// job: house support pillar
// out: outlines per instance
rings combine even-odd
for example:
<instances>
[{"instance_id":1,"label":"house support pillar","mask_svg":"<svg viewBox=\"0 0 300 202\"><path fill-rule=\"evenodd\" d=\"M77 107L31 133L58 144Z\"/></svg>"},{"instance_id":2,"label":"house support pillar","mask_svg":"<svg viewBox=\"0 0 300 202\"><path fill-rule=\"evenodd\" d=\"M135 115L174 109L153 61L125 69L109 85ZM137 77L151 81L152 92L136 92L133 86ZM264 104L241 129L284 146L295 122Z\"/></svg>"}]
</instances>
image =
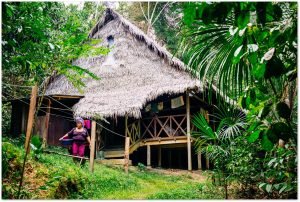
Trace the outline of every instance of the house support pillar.
<instances>
[{"instance_id":1,"label":"house support pillar","mask_svg":"<svg viewBox=\"0 0 300 202\"><path fill-rule=\"evenodd\" d=\"M128 174L129 160L129 153L130 141L130 137L126 137L125 142L125 146L124 161L124 169L126 174Z\"/></svg>"},{"instance_id":2,"label":"house support pillar","mask_svg":"<svg viewBox=\"0 0 300 202\"><path fill-rule=\"evenodd\" d=\"M191 140L190 123L190 105L189 92L187 89L186 94L186 106L187 122L187 146L188 162L188 170L190 171L192 170L192 166L191 149Z\"/></svg>"},{"instance_id":3,"label":"house support pillar","mask_svg":"<svg viewBox=\"0 0 300 202\"><path fill-rule=\"evenodd\" d=\"M51 101L49 98L48 100L46 112L45 123L45 125L43 133L43 147L44 149L47 145L48 135L49 122L50 118L50 113Z\"/></svg>"},{"instance_id":4,"label":"house support pillar","mask_svg":"<svg viewBox=\"0 0 300 202\"><path fill-rule=\"evenodd\" d=\"M161 167L161 146L159 146L158 149L158 167Z\"/></svg>"},{"instance_id":5,"label":"house support pillar","mask_svg":"<svg viewBox=\"0 0 300 202\"><path fill-rule=\"evenodd\" d=\"M206 169L209 169L210 168L209 163L209 159L210 158L206 157Z\"/></svg>"},{"instance_id":6,"label":"house support pillar","mask_svg":"<svg viewBox=\"0 0 300 202\"><path fill-rule=\"evenodd\" d=\"M198 165L198 170L202 170L202 164L201 159L202 161L201 157L201 153L200 151L197 155Z\"/></svg>"},{"instance_id":7,"label":"house support pillar","mask_svg":"<svg viewBox=\"0 0 300 202\"><path fill-rule=\"evenodd\" d=\"M151 168L151 149L150 145L147 145L147 167L150 168Z\"/></svg>"},{"instance_id":8,"label":"house support pillar","mask_svg":"<svg viewBox=\"0 0 300 202\"><path fill-rule=\"evenodd\" d=\"M94 172L94 164L95 152L95 148L96 132L96 121L93 120L92 122L91 133L91 141L90 156L90 171L93 172Z\"/></svg>"}]
</instances>

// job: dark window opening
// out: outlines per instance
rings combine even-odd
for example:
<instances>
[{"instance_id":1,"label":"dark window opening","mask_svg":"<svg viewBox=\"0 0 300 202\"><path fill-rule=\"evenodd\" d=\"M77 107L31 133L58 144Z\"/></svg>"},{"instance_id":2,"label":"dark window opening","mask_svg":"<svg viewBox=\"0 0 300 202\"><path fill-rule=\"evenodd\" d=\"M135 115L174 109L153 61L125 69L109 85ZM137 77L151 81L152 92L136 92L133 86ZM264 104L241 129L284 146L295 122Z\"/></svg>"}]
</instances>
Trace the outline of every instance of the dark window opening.
<instances>
[{"instance_id":1,"label":"dark window opening","mask_svg":"<svg viewBox=\"0 0 300 202\"><path fill-rule=\"evenodd\" d=\"M114 37L111 35L107 37L108 47L111 47L113 45L114 41Z\"/></svg>"}]
</instances>

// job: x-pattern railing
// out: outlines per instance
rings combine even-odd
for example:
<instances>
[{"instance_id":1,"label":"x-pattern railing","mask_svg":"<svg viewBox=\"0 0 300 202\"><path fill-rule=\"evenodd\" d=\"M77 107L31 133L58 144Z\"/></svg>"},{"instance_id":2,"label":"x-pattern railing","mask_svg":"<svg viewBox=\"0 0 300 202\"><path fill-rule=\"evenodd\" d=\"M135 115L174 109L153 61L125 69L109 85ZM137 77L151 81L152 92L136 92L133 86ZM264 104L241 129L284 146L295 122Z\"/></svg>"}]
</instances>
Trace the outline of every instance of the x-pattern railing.
<instances>
[{"instance_id":1,"label":"x-pattern railing","mask_svg":"<svg viewBox=\"0 0 300 202\"><path fill-rule=\"evenodd\" d=\"M163 116L157 116L150 118L146 118L142 120L143 129L144 129L142 136L143 137L149 137L156 138L161 137L164 135L167 137L183 136L187 134L186 131L186 118L187 118L185 114L181 115L177 115Z\"/></svg>"}]
</instances>

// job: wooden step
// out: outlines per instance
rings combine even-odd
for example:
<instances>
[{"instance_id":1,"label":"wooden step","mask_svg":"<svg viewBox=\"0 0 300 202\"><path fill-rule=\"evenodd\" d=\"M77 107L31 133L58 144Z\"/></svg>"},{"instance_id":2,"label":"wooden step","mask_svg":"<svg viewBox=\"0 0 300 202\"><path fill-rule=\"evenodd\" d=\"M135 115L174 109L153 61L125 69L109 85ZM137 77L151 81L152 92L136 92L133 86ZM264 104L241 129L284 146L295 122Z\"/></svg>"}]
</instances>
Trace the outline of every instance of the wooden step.
<instances>
[{"instance_id":1,"label":"wooden step","mask_svg":"<svg viewBox=\"0 0 300 202\"><path fill-rule=\"evenodd\" d=\"M109 158L113 158L124 157L125 153L124 155L124 150L106 150L108 151L104 151L104 157L105 159Z\"/></svg>"},{"instance_id":2,"label":"wooden step","mask_svg":"<svg viewBox=\"0 0 300 202\"><path fill-rule=\"evenodd\" d=\"M96 162L99 163L106 165L124 165L125 163L125 159L95 159ZM129 163L130 167L132 165L132 161L130 160L129 159Z\"/></svg>"}]
</instances>

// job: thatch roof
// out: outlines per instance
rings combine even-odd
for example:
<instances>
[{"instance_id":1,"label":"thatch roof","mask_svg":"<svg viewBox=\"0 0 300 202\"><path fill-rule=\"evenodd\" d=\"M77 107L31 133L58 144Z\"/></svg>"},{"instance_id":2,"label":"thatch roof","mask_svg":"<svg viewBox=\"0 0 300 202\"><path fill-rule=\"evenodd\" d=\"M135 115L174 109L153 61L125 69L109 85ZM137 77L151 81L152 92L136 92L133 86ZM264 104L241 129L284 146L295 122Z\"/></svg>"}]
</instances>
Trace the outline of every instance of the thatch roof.
<instances>
[{"instance_id":1,"label":"thatch roof","mask_svg":"<svg viewBox=\"0 0 300 202\"><path fill-rule=\"evenodd\" d=\"M66 95L85 95L73 108L74 115L89 118L97 116L108 117L128 115L137 118L141 117L141 110L148 101L152 101L162 94L168 94L181 93L189 89L193 89L204 90L200 81L194 78L187 72L184 64L178 59L171 54L164 48L160 46L134 25L113 10L107 9L105 16L101 19L91 31L89 37L104 40L99 45L108 46L107 37L114 36L114 43L110 53L106 56L101 56L77 59L74 64L88 69L92 72L99 76L102 80L83 79L86 85L83 94L82 94L62 75L56 77L49 85L46 91L46 95L56 95L61 94Z\"/></svg>"}]
</instances>

